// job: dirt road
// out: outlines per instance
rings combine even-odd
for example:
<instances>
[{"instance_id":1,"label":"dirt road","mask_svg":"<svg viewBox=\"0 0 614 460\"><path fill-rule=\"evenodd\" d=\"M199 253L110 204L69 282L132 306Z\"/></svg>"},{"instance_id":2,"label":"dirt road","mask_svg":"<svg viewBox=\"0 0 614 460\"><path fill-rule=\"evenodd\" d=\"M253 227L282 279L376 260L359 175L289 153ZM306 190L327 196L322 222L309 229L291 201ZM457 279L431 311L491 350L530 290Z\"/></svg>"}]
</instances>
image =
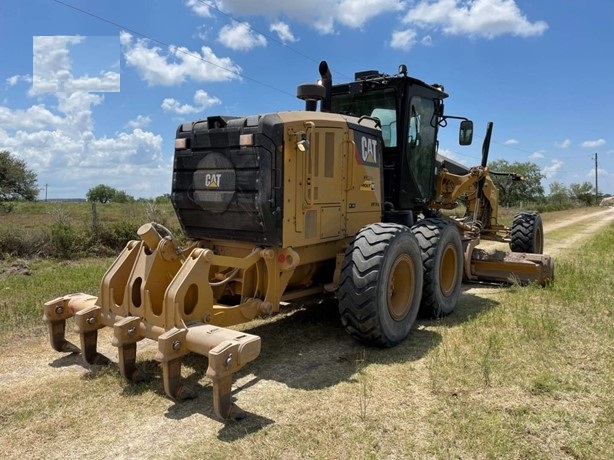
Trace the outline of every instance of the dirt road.
<instances>
[{"instance_id":1,"label":"dirt road","mask_svg":"<svg viewBox=\"0 0 614 460\"><path fill-rule=\"evenodd\" d=\"M555 257L560 255L566 250L577 246L600 230L614 221L614 207L605 207L598 210L592 209L581 209L569 212L561 212L553 213L545 216L544 223L545 244L546 252Z\"/></svg>"},{"instance_id":2,"label":"dirt road","mask_svg":"<svg viewBox=\"0 0 614 460\"><path fill-rule=\"evenodd\" d=\"M248 419L238 423L225 423L213 418L210 384L205 376L206 360L200 357L187 358L184 373L187 381L198 393L197 400L175 403L164 396L159 371L152 362L156 349L154 342L140 342L139 358L154 375L153 382L135 385L124 383L114 365L107 368L92 368L82 365L80 356L59 354L50 349L45 336L22 339L15 337L8 343L1 343L0 366L0 450L5 458L93 458L190 458L190 445L209 445L211 457L248 455L263 447L264 436L252 441L252 434L273 423L292 426L297 413L310 410L292 399L295 392L309 390L332 392L356 372L356 367L343 358L355 354L355 345L334 320L326 320L324 329L313 316L304 316L300 313L255 324L255 332L263 338L262 356L237 377L235 384L237 402L248 414ZM545 248L556 259L614 221L614 208L554 212L544 216ZM111 346L110 331L103 331L99 337L100 351L117 361L117 350ZM275 350L268 346L267 337L275 337L276 343L284 343L284 351ZM343 392L334 396L343 404ZM480 290L480 296L488 296L488 290ZM70 338L78 343L78 338L73 334Z\"/></svg>"}]
</instances>

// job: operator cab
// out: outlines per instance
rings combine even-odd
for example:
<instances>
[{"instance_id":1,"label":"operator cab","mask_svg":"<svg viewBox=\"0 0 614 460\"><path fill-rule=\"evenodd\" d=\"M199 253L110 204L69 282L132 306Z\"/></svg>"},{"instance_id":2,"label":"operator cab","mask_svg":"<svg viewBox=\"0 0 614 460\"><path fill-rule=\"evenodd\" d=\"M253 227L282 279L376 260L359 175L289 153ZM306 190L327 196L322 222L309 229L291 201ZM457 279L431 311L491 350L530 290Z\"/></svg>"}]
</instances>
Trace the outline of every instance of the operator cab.
<instances>
[{"instance_id":1,"label":"operator cab","mask_svg":"<svg viewBox=\"0 0 614 460\"><path fill-rule=\"evenodd\" d=\"M407 68L403 65L399 67L399 74L392 76L373 71L357 72L353 82L334 85L326 77L330 75L325 65L323 74L321 63L320 70L323 77L323 85L327 90L321 105L323 110L359 118L363 117L375 119L381 128L383 143L383 167L384 197L387 217L391 220L409 224L413 213L426 210L428 203L434 198L438 141L438 127L446 125L445 118L462 118L459 140L462 145L470 145L473 131L472 122L462 117L445 117L443 100L448 96L441 85L431 85L407 75Z\"/></svg>"}]
</instances>

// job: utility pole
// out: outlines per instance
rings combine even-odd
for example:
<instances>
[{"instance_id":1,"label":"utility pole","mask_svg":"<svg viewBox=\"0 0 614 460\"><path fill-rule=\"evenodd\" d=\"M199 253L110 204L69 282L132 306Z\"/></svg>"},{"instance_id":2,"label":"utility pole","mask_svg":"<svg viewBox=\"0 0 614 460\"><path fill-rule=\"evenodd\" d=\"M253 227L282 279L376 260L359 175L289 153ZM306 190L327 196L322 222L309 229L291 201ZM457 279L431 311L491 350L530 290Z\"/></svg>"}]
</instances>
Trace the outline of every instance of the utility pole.
<instances>
[{"instance_id":1,"label":"utility pole","mask_svg":"<svg viewBox=\"0 0 614 460\"><path fill-rule=\"evenodd\" d=\"M594 159L595 161L595 194L596 204L599 204L598 197L598 153L595 153Z\"/></svg>"}]
</instances>

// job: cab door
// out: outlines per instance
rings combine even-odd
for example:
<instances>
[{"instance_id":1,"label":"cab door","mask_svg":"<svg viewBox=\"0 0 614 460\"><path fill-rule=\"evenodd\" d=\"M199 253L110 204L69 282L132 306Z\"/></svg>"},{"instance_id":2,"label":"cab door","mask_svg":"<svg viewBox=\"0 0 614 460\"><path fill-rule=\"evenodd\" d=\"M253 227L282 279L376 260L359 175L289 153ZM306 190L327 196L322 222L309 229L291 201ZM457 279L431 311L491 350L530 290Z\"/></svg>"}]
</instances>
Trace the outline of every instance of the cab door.
<instances>
[{"instance_id":1,"label":"cab door","mask_svg":"<svg viewBox=\"0 0 614 460\"><path fill-rule=\"evenodd\" d=\"M407 118L408 122L407 135L407 146L405 151L406 159L405 164L407 169L404 175L408 182L404 188L404 192L401 200L403 208L412 208L421 203L426 203L432 198L434 187L435 171L437 124L437 117L435 113L435 103L433 99L415 96L409 101Z\"/></svg>"}]
</instances>

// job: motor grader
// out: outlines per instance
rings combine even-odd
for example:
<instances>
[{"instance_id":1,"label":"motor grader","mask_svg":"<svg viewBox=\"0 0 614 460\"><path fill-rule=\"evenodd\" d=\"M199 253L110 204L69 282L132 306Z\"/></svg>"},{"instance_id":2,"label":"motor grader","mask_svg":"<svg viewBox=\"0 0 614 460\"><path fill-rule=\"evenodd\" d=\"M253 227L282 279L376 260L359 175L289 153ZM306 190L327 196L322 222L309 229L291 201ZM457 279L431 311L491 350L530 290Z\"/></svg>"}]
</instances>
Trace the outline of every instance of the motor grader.
<instances>
[{"instance_id":1,"label":"motor grader","mask_svg":"<svg viewBox=\"0 0 614 460\"><path fill-rule=\"evenodd\" d=\"M468 168L438 154L438 130L451 119L460 120L459 144L471 144L474 124L467 118L444 114L444 86L428 84L408 75L405 65L393 76L374 71L357 72L353 81L334 85L326 61L319 66L320 82L298 86L297 96L305 102L305 110L249 116L212 116L180 125L176 132L171 199L188 244L182 248L169 230L155 222L143 225L104 275L98 296L70 294L45 303L44 314L53 348L61 352L81 352L87 364L104 364L110 360L97 351L97 331L105 326L113 328L113 343L118 349L118 363L121 375L136 382L147 377L136 365L137 344L145 338L157 341L165 392L172 398L181 399L196 396L181 380L181 359L191 351L208 357L207 376L212 380L214 412L223 419L239 413L231 400L232 375L260 354L260 337L229 327L279 312L282 306L322 296L336 296L342 324L352 337L368 345L391 347L407 338L419 312L432 316L451 314L459 299L462 281L506 282L512 279L546 284L552 277L552 260L543 253L543 228L538 213L519 213L510 228L498 223L498 192L486 163L493 124L489 123L483 144L481 166ZM475 248L482 239L509 243L512 253L489 252ZM65 339L65 324L71 316L81 340L80 349ZM454 208L463 199L466 211L459 216L447 218L442 210ZM513 173L502 173L512 180L522 179Z\"/></svg>"}]
</instances>

